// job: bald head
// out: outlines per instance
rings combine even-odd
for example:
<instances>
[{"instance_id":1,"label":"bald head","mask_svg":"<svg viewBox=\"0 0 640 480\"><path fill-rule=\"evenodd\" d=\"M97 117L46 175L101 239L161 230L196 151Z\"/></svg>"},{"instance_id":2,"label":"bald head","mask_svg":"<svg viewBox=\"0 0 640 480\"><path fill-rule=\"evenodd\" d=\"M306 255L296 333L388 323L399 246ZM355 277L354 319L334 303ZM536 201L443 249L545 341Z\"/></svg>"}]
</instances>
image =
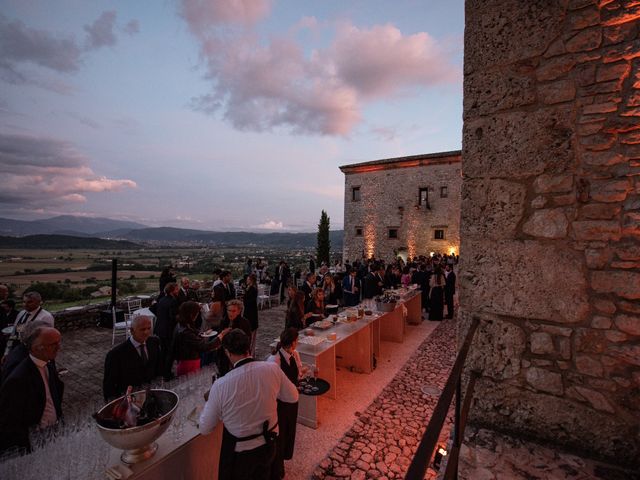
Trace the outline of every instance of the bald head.
<instances>
[{"instance_id":1,"label":"bald head","mask_svg":"<svg viewBox=\"0 0 640 480\"><path fill-rule=\"evenodd\" d=\"M31 344L30 349L30 353L37 358L44 361L50 361L55 359L59 350L61 343L61 334L57 329L50 327L42 327L36 331L37 335Z\"/></svg>"},{"instance_id":2,"label":"bald head","mask_svg":"<svg viewBox=\"0 0 640 480\"><path fill-rule=\"evenodd\" d=\"M150 316L139 315L134 317L131 322L131 335L135 341L141 343L145 343L146 341L152 333L152 320Z\"/></svg>"}]
</instances>

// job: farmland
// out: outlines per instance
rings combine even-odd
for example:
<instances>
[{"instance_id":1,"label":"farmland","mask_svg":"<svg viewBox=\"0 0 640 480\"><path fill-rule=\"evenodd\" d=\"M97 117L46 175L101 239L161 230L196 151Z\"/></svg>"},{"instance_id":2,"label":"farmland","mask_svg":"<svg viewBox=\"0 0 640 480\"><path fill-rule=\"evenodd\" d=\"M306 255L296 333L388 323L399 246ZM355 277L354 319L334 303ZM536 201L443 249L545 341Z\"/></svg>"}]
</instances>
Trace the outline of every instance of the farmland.
<instances>
[{"instance_id":1,"label":"farmland","mask_svg":"<svg viewBox=\"0 0 640 480\"><path fill-rule=\"evenodd\" d=\"M111 259L118 258L118 287L120 295L150 293L157 291L158 279L163 266L173 265L178 276L187 275L192 279L213 280L213 270L218 268L231 270L235 279L241 276L247 258L262 260L272 273L279 259L287 260L293 271L298 268L303 271L313 250L309 249L294 250L281 248L245 247L196 248L192 247L157 247L118 251L37 249L0 249L0 282L9 285L14 296L19 298L23 291L33 285L47 292L48 296L43 291L48 308L53 310L76 303L83 304L98 300L97 290L110 284L111 274Z\"/></svg>"}]
</instances>

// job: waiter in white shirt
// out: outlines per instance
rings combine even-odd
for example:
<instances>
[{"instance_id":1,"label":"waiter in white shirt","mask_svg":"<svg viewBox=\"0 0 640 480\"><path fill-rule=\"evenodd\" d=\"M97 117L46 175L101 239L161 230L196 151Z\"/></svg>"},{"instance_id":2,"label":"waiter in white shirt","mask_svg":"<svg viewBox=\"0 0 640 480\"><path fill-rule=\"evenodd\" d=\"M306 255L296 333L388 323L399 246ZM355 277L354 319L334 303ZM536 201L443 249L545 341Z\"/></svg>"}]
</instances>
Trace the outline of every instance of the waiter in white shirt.
<instances>
[{"instance_id":1,"label":"waiter in white shirt","mask_svg":"<svg viewBox=\"0 0 640 480\"><path fill-rule=\"evenodd\" d=\"M23 294L23 301L24 309L18 313L14 327L6 346L3 357L9 354L12 349L20 342L20 335L26 324L37 319L43 321L51 327L54 327L54 318L52 314L42 308L42 299L40 294L34 290Z\"/></svg>"},{"instance_id":2,"label":"waiter in white shirt","mask_svg":"<svg viewBox=\"0 0 640 480\"><path fill-rule=\"evenodd\" d=\"M200 417L200 432L206 434L212 432L221 420L224 424L223 440L220 455L219 480L267 480L270 475L270 470L275 454L275 439L278 433L277 412L277 400L293 403L298 401L298 390L289 380L279 366L271 362L255 361L250 355L250 340L242 330L234 329L223 338L222 347L233 366L232 370L212 385L207 402Z\"/></svg>"}]
</instances>

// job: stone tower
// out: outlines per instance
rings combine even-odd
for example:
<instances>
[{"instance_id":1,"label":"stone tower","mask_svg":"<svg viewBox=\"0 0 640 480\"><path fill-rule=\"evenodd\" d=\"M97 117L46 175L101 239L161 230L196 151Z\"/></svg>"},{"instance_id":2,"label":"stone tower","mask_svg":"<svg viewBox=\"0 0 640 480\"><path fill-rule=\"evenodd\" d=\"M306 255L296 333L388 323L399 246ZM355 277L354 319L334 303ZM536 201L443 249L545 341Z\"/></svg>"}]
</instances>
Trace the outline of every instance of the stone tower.
<instances>
[{"instance_id":1,"label":"stone tower","mask_svg":"<svg viewBox=\"0 0 640 480\"><path fill-rule=\"evenodd\" d=\"M529 435L637 468L640 460L640 2L628 0L467 0L466 4L460 289L463 322L477 315L482 321L470 357L471 366L483 372L474 396L473 421L499 429Z\"/></svg>"}]
</instances>

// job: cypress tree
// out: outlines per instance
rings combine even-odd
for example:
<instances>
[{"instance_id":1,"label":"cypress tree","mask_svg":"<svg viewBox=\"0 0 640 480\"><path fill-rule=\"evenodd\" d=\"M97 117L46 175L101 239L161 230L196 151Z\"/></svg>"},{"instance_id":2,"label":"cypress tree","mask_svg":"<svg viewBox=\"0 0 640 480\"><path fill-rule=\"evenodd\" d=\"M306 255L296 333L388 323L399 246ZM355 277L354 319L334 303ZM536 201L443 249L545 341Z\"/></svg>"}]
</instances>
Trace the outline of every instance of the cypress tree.
<instances>
[{"instance_id":1,"label":"cypress tree","mask_svg":"<svg viewBox=\"0 0 640 480\"><path fill-rule=\"evenodd\" d=\"M330 219L325 211L323 209L318 226L317 241L317 265L320 266L323 261L328 265L330 265L330 240L329 236L330 226Z\"/></svg>"}]
</instances>

